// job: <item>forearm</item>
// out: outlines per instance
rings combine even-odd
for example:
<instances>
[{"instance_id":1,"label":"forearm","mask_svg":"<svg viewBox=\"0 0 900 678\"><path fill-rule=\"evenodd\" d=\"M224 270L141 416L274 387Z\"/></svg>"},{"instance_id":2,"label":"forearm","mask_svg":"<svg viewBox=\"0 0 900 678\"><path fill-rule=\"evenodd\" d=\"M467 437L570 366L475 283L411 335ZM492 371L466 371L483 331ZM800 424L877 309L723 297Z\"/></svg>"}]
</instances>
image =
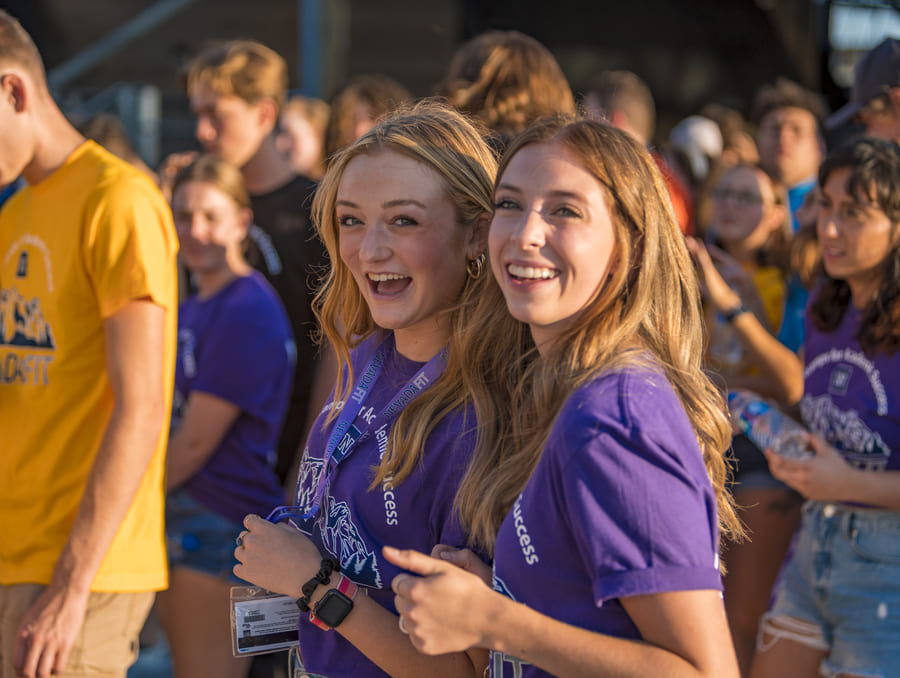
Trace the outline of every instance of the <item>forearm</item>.
<instances>
[{"instance_id":1,"label":"forearm","mask_svg":"<svg viewBox=\"0 0 900 678\"><path fill-rule=\"evenodd\" d=\"M54 570L50 586L86 593L136 494L155 449L162 429L164 418L162 399L149 398L141 408L115 408L108 425L86 483L82 500L67 541Z\"/></svg>"},{"instance_id":2,"label":"forearm","mask_svg":"<svg viewBox=\"0 0 900 678\"><path fill-rule=\"evenodd\" d=\"M747 312L736 316L732 322L734 330L751 359L752 363L760 368L769 385L769 394L785 405L793 405L802 397L804 385L803 378L803 364L799 357L775 338L760 322L754 314Z\"/></svg>"},{"instance_id":3,"label":"forearm","mask_svg":"<svg viewBox=\"0 0 900 678\"><path fill-rule=\"evenodd\" d=\"M848 470L845 485L845 493L840 499L847 502L862 503L891 510L900 510L900 471L868 471L852 468Z\"/></svg>"},{"instance_id":4,"label":"forearm","mask_svg":"<svg viewBox=\"0 0 900 678\"><path fill-rule=\"evenodd\" d=\"M201 470L213 454L215 448L193 444L184 438L188 437L177 432L170 438L168 447L166 465L166 492L171 491L179 487Z\"/></svg>"},{"instance_id":5,"label":"forearm","mask_svg":"<svg viewBox=\"0 0 900 678\"><path fill-rule=\"evenodd\" d=\"M484 624L487 632L484 645L542 668L550 674L567 678L594 678L599 675L610 678L642 678L646 676L666 676L674 678L707 676L719 678L733 675L725 663L702 670L675 653L645 642L618 638L594 632L557 621L492 591L492 602L487 605ZM730 650L730 641L725 633L725 640Z\"/></svg>"},{"instance_id":6,"label":"forearm","mask_svg":"<svg viewBox=\"0 0 900 678\"><path fill-rule=\"evenodd\" d=\"M356 599L354 609L336 630L385 672L396 678L405 677L414 678L426 676L454 678L468 676L481 678L487 658L486 650L483 654L483 663L479 662L477 667L468 653L460 652L431 656L419 653L411 643L409 637L400 631L397 616L366 596L359 594ZM473 655L481 654L476 650Z\"/></svg>"}]
</instances>

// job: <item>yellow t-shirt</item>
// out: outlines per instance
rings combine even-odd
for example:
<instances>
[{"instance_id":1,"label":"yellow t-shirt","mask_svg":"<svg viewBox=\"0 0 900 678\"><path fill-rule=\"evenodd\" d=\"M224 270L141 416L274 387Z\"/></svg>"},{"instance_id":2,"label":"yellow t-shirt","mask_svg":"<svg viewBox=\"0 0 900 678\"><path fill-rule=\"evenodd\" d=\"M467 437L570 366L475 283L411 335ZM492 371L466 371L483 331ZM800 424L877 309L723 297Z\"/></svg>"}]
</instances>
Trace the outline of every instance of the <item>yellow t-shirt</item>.
<instances>
[{"instance_id":1,"label":"yellow t-shirt","mask_svg":"<svg viewBox=\"0 0 900 678\"><path fill-rule=\"evenodd\" d=\"M60 168L40 183L22 189L0 210L0 584L48 583L78 510L84 487L113 408L113 397L106 371L103 322L131 300L146 297L165 309L164 388L167 413L171 408L175 351L177 298L175 264L177 241L168 206L149 178L89 140L77 148ZM94 579L91 590L114 592L158 590L168 585L163 523L165 452L169 428L166 423L139 490Z\"/></svg>"}]
</instances>

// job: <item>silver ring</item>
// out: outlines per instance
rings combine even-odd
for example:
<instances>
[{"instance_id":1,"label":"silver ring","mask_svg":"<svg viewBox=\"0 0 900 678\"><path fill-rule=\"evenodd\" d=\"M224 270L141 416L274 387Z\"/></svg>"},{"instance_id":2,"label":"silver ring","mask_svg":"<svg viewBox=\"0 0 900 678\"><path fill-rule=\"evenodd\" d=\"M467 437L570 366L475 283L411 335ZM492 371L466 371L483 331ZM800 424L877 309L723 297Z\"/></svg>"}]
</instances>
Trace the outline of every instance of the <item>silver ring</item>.
<instances>
[{"instance_id":1,"label":"silver ring","mask_svg":"<svg viewBox=\"0 0 900 678\"><path fill-rule=\"evenodd\" d=\"M404 634L408 635L409 631L405 628L404 621L404 616L400 615L398 620L398 624L400 631Z\"/></svg>"},{"instance_id":2,"label":"silver ring","mask_svg":"<svg viewBox=\"0 0 900 678\"><path fill-rule=\"evenodd\" d=\"M243 545L243 537L247 532L247 530L243 530L237 537L235 541L237 547L242 547Z\"/></svg>"}]
</instances>

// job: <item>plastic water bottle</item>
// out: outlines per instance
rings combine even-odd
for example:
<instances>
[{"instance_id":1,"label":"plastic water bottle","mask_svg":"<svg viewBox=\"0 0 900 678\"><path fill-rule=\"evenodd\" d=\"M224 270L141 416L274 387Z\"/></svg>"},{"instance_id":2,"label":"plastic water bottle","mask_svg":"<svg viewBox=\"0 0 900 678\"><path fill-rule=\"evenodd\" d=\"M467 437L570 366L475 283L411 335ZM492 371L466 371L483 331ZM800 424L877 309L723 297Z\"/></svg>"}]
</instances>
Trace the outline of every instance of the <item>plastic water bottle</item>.
<instances>
[{"instance_id":1,"label":"plastic water bottle","mask_svg":"<svg viewBox=\"0 0 900 678\"><path fill-rule=\"evenodd\" d=\"M732 420L738 429L743 433L761 450L769 449L786 458L797 459L807 458L815 454L809 444L807 431L799 424L781 412L778 407L768 402L756 394L749 391L735 390L728 393L728 405Z\"/></svg>"}]
</instances>

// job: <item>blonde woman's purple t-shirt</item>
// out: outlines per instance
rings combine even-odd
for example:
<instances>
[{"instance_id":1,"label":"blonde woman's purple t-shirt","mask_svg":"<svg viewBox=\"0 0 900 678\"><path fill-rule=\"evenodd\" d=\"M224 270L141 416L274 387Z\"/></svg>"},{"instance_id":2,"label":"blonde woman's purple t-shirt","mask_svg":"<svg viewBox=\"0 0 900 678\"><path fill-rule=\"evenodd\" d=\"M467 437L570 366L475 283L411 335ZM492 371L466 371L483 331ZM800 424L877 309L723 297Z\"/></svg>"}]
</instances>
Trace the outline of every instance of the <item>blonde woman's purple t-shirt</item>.
<instances>
[{"instance_id":1,"label":"blonde woman's purple t-shirt","mask_svg":"<svg viewBox=\"0 0 900 678\"><path fill-rule=\"evenodd\" d=\"M716 501L692 427L670 384L661 373L648 368L631 368L627 371L605 373L573 393L561 410L536 469L499 530L494 555L494 589L554 619L597 632L636 640L642 637L619 600L630 596L687 590L720 590ZM551 674L510 656L494 652L491 658L492 675L499 678L546 676Z\"/></svg>"},{"instance_id":2,"label":"blonde woman's purple t-shirt","mask_svg":"<svg viewBox=\"0 0 900 678\"><path fill-rule=\"evenodd\" d=\"M394 614L392 578L403 571L381 558L384 544L429 553L437 543L463 547L467 540L453 509L455 493L470 461L476 438L474 410L456 411L439 422L426 442L421 463L404 482L396 486L389 481L369 490L377 466L386 447L390 427L375 424L339 464L328 483L317 517L309 521L294 521L306 533L310 535L322 554L339 559L343 574L366 589L364 593ZM302 614L299 627L300 650L306 670L333 678L388 676L337 632L320 630ZM363 404L357 426L361 428L367 418L382 411L424 364L409 360L398 353L389 339L387 356L380 375ZM334 406L334 392L310 431L299 473L296 504L302 508L311 504L323 465L327 442L335 422L322 429L327 414ZM370 337L350 354L355 377L359 376L377 349L382 337Z\"/></svg>"}]
</instances>

